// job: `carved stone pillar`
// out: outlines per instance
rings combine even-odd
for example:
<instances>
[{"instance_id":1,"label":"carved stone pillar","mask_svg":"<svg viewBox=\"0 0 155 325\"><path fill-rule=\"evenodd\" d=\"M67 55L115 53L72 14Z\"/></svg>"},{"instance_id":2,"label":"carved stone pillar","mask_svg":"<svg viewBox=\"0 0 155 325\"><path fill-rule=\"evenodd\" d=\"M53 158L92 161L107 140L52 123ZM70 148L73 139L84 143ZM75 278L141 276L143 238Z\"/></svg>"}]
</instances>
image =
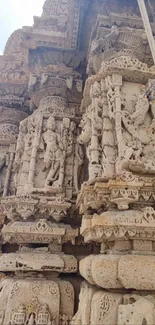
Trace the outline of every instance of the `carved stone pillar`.
<instances>
[{"instance_id":1,"label":"carved stone pillar","mask_svg":"<svg viewBox=\"0 0 155 325\"><path fill-rule=\"evenodd\" d=\"M22 60L17 57L13 55L11 56L5 55L0 57L0 145L1 165L0 170L1 188L0 192L4 196L16 193L15 192L13 177L12 173L13 169L13 164L15 153L17 137L18 137L19 127L20 122L28 116L29 108L28 96L26 91L27 87L27 77L23 70L23 64Z\"/></svg>"},{"instance_id":2,"label":"carved stone pillar","mask_svg":"<svg viewBox=\"0 0 155 325\"><path fill-rule=\"evenodd\" d=\"M25 322L39 324L50 324L57 325L69 323L74 314L74 288L69 281L63 280L63 276L77 273L78 267L77 259L73 255L63 253L63 248L66 244L75 245L75 240L78 235L78 230L60 222L64 217L70 217L72 205L72 199L78 190L80 183L79 172L84 160L83 146L77 141L79 133L79 113L75 105L71 106L68 99L74 86L74 92L82 91L79 87L80 79L70 76L61 78L50 74L31 75L29 82L29 93L34 107L38 107L32 114L20 123L16 149L14 153L14 178L16 193L10 196L6 196L1 199L1 211L11 221L2 228L2 242L17 245L19 249L15 252L0 255L0 271L14 276L13 281L9 278L2 282L2 286L8 285L8 294L11 295L16 292L15 298L9 298L2 307L2 314L3 324L9 323L13 324Z\"/></svg>"},{"instance_id":3,"label":"carved stone pillar","mask_svg":"<svg viewBox=\"0 0 155 325\"><path fill-rule=\"evenodd\" d=\"M125 34L130 44L134 32L129 29L113 27L110 33L102 36L102 27L98 24L94 33L96 37L90 51L88 71L95 73L87 79L82 106L85 111L80 139L84 143L89 154L89 177L88 182L83 184L77 200L77 204L83 216L80 232L86 243L97 242L101 245L100 254L87 256L80 261L80 272L85 280L81 287L79 306L78 312L73 319L72 324L77 325L112 324L116 325L129 324L154 324L154 315L155 307L154 292L155 288L154 283L155 272L154 242L155 221L154 216L154 176L155 172L154 155L154 147L155 143L154 130L154 100L153 89L155 74L155 69L142 62L138 59L141 50L134 50L135 46L134 39L132 39L132 49L130 55L126 53ZM98 123L101 131L96 134L98 138L94 138L95 119L93 113L94 106L98 114ZM92 141L96 150L92 160L91 155ZM135 31L141 39L142 31ZM96 165L100 172L96 174ZM108 51L112 55L105 56Z\"/></svg>"}]
</instances>

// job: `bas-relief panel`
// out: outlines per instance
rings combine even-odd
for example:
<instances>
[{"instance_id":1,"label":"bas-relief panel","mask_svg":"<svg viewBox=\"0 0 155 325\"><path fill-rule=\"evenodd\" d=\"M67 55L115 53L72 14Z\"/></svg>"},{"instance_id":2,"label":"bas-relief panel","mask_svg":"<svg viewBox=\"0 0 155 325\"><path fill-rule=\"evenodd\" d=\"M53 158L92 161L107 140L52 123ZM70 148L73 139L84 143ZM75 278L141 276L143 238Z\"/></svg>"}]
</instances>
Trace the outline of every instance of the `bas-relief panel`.
<instances>
[{"instance_id":1,"label":"bas-relief panel","mask_svg":"<svg viewBox=\"0 0 155 325\"><path fill-rule=\"evenodd\" d=\"M12 279L7 278L1 281L1 290L0 299L1 303L0 314L0 324L2 325L6 324L11 325L44 325L56 325L63 324L62 321L64 319L67 325L73 315L74 311L74 291L72 286L68 281L52 280L38 279L28 278L24 280Z\"/></svg>"},{"instance_id":2,"label":"bas-relief panel","mask_svg":"<svg viewBox=\"0 0 155 325\"><path fill-rule=\"evenodd\" d=\"M79 138L80 143L87 144L87 155L89 162L89 181L99 177L111 177L115 175L121 175L124 171L138 172L145 174L155 174L155 168L153 156L154 138L154 100L149 88L149 84L144 85L140 83L122 81L122 75L115 74L111 77L109 76L99 82L94 82L90 89L91 104L86 109L86 113L83 117L81 124L82 132Z\"/></svg>"},{"instance_id":3,"label":"bas-relief panel","mask_svg":"<svg viewBox=\"0 0 155 325\"><path fill-rule=\"evenodd\" d=\"M47 189L53 188L62 190L65 186L72 194L72 189L78 191L79 174L80 166L82 165L84 156L82 146L77 143L77 134L78 130L75 122L67 118L60 119L51 116L47 119L40 115L38 118L35 114L34 119L30 118L21 123L19 137L18 137L15 161L16 174L15 177L17 192L20 193L25 188L25 184L29 182L32 188L36 188L38 192L46 188ZM32 179L29 179L30 171L30 166L34 162ZM32 156L35 149L35 156ZM37 130L38 126L40 130Z\"/></svg>"},{"instance_id":4,"label":"bas-relief panel","mask_svg":"<svg viewBox=\"0 0 155 325\"><path fill-rule=\"evenodd\" d=\"M124 143L126 148L124 152L124 161L127 157L128 163L127 169L134 172L139 172L145 174L154 174L155 170L154 159L154 155L153 148L155 143L154 130L154 103L150 101L149 95L147 91L147 86L135 83L124 83L122 89L122 128L122 135Z\"/></svg>"}]
</instances>

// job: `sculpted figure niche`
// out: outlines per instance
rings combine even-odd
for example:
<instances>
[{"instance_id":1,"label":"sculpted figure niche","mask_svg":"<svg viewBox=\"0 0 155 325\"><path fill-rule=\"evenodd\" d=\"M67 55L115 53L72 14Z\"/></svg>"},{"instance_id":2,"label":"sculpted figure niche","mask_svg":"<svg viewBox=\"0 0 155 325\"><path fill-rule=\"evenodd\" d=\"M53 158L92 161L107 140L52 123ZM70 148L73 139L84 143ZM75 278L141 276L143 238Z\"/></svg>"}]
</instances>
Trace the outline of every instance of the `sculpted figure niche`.
<instances>
[{"instance_id":1,"label":"sculpted figure niche","mask_svg":"<svg viewBox=\"0 0 155 325\"><path fill-rule=\"evenodd\" d=\"M80 172L84 157L83 147L81 143L78 139L79 130L75 122L71 118L53 115L49 113L47 117L37 111L21 123L17 143L14 166L15 174L14 179L17 193L26 192L42 192L46 191L61 192L67 187L69 192L78 192L81 177Z\"/></svg>"},{"instance_id":2,"label":"sculpted figure niche","mask_svg":"<svg viewBox=\"0 0 155 325\"><path fill-rule=\"evenodd\" d=\"M74 145L73 137L75 126L74 122L70 122L70 119L66 118L63 118L60 128L60 134L56 130L56 120L52 115L47 122L47 131L43 133L42 137L45 144L44 165L44 169L48 172L45 183L45 187L51 186L56 187L63 187L65 169L66 159L72 154Z\"/></svg>"},{"instance_id":3,"label":"sculpted figure niche","mask_svg":"<svg viewBox=\"0 0 155 325\"><path fill-rule=\"evenodd\" d=\"M56 131L56 122L54 117L50 117L47 122L47 131L43 133L43 139L46 145L45 153L44 158L44 170L49 170L45 183L45 187L53 185L54 181L57 181L58 186L62 186L63 181L63 177L62 170L60 172L60 163L62 169L63 162L61 159L62 157L60 145L60 136Z\"/></svg>"}]
</instances>

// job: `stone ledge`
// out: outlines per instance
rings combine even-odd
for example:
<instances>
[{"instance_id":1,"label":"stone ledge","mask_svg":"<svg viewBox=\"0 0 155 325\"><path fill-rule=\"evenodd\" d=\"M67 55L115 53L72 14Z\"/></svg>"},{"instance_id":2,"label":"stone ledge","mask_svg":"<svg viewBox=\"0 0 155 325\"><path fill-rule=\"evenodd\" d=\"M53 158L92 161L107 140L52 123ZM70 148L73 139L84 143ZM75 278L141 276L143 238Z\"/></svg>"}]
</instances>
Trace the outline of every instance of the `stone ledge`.
<instances>
[{"instance_id":1,"label":"stone ledge","mask_svg":"<svg viewBox=\"0 0 155 325\"><path fill-rule=\"evenodd\" d=\"M80 272L83 277L91 284L96 285L102 288L109 289L121 289L119 288L142 290L155 290L155 256L150 256L126 255L122 256L118 255L105 255L102 254L98 255L91 255L87 257L80 261Z\"/></svg>"},{"instance_id":2,"label":"stone ledge","mask_svg":"<svg viewBox=\"0 0 155 325\"><path fill-rule=\"evenodd\" d=\"M95 241L99 242L103 242L109 240L113 240L115 241L119 239L138 239L155 241L155 210L151 207L147 207L139 210L116 211L112 210L107 211L100 214L88 215L83 216L81 229L80 231L86 242Z\"/></svg>"},{"instance_id":3,"label":"stone ledge","mask_svg":"<svg viewBox=\"0 0 155 325\"><path fill-rule=\"evenodd\" d=\"M75 257L70 255L60 254L61 255L46 253L38 253L16 252L18 253L14 253L4 254L0 256L0 272L27 272L29 271L46 272L69 273L76 273L77 271L77 261Z\"/></svg>"}]
</instances>

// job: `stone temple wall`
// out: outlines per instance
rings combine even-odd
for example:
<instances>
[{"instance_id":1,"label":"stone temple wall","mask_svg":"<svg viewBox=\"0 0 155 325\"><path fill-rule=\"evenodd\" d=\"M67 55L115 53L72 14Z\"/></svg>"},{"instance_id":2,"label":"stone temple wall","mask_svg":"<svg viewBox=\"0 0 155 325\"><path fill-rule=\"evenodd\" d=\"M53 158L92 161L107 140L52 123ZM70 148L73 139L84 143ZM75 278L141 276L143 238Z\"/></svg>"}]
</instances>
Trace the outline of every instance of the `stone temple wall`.
<instances>
[{"instance_id":1,"label":"stone temple wall","mask_svg":"<svg viewBox=\"0 0 155 325\"><path fill-rule=\"evenodd\" d=\"M0 325L155 325L155 68L136 0L45 0L42 17L34 17L33 27L26 26L11 35L5 47L4 55L0 57L0 246ZM155 10L154 1L148 1L147 8L154 36L155 32L154 16Z\"/></svg>"}]
</instances>

